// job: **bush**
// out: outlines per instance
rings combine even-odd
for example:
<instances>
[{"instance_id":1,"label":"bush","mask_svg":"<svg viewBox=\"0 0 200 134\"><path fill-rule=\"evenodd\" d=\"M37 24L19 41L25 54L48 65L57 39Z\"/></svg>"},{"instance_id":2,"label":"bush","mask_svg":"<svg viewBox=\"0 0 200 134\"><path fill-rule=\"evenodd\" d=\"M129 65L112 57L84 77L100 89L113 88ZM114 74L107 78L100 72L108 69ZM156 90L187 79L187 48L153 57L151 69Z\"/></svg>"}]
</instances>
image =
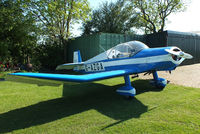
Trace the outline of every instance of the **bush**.
<instances>
[{"instance_id":1,"label":"bush","mask_svg":"<svg viewBox=\"0 0 200 134\"><path fill-rule=\"evenodd\" d=\"M54 44L38 45L36 48L35 52L34 56L35 55L32 59L32 62L34 66L34 68L40 69L55 70L56 66L60 64L63 64L64 60L64 52L63 47L62 47L59 45L55 43Z\"/></svg>"}]
</instances>

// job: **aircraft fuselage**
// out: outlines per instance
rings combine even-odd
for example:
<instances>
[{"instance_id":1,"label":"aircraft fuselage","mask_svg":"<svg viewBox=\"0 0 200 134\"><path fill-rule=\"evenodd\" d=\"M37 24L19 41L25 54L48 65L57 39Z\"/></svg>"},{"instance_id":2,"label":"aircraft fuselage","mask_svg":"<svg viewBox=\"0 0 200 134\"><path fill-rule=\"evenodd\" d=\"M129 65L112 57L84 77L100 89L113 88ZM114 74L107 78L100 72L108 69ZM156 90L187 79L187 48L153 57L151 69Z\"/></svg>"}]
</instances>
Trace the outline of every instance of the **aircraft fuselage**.
<instances>
[{"instance_id":1,"label":"aircraft fuselage","mask_svg":"<svg viewBox=\"0 0 200 134\"><path fill-rule=\"evenodd\" d=\"M144 49L139 52L135 55L130 57L122 58L116 58L100 60L99 61L91 60L86 61L85 64L76 69L76 71L83 73L94 73L106 71L117 70L125 69L128 70L133 73L140 73L150 71L170 71L175 69L184 59L185 58L182 58L178 60L177 61L172 58L171 54L170 54L164 50L167 49L171 49L174 47L164 47L160 48L150 48Z\"/></svg>"}]
</instances>

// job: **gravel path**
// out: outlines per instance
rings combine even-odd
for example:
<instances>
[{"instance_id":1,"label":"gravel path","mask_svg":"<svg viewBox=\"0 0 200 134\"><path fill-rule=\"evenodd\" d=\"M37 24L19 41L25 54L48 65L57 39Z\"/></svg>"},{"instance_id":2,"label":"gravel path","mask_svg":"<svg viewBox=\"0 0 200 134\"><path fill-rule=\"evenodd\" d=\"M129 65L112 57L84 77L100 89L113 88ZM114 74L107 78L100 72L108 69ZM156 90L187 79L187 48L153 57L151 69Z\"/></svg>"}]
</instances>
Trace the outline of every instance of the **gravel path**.
<instances>
[{"instance_id":1,"label":"gravel path","mask_svg":"<svg viewBox=\"0 0 200 134\"><path fill-rule=\"evenodd\" d=\"M161 71L158 72L158 76L166 79L170 81L170 83L181 85L189 87L193 87L200 88L200 64L192 64L194 65L180 66L176 68L177 69L171 72L173 73L169 74L169 72ZM141 74L140 73L139 78L144 79L151 79L154 77L151 75L145 75Z\"/></svg>"}]
</instances>

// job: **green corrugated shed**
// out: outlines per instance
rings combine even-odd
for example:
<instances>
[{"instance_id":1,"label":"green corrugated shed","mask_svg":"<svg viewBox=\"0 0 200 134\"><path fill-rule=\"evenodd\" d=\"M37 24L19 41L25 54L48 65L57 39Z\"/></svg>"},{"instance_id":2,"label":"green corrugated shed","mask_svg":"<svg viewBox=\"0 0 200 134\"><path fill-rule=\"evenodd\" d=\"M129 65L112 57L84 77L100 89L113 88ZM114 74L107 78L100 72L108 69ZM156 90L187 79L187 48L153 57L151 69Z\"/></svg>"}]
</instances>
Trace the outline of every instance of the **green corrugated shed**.
<instances>
[{"instance_id":1,"label":"green corrugated shed","mask_svg":"<svg viewBox=\"0 0 200 134\"><path fill-rule=\"evenodd\" d=\"M145 36L145 41L148 46L152 48L159 47L166 47L167 45L167 31L163 32L162 32L151 34L149 34Z\"/></svg>"},{"instance_id":2,"label":"green corrugated shed","mask_svg":"<svg viewBox=\"0 0 200 134\"><path fill-rule=\"evenodd\" d=\"M116 34L104 33L101 33L97 34L91 35L79 37L74 39L71 39L68 44L68 53L67 51L68 57L68 62L72 62L73 60L73 52L77 50L80 50L83 62L97 55L102 52L103 52L116 45L120 43L123 43L128 41L137 40L141 41L145 43L145 39L143 35L130 35Z\"/></svg>"}]
</instances>

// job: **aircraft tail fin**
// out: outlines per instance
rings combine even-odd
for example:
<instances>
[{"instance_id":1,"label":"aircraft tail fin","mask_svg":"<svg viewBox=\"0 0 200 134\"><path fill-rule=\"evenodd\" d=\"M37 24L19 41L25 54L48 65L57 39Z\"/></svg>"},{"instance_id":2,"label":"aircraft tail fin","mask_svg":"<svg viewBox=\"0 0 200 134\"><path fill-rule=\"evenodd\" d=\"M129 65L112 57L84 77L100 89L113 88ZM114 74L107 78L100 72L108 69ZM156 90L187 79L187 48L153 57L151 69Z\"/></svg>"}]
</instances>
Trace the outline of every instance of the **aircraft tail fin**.
<instances>
[{"instance_id":1,"label":"aircraft tail fin","mask_svg":"<svg viewBox=\"0 0 200 134\"><path fill-rule=\"evenodd\" d=\"M80 55L80 50L76 51L74 51L73 58L73 63L78 63L82 62L81 53Z\"/></svg>"},{"instance_id":2,"label":"aircraft tail fin","mask_svg":"<svg viewBox=\"0 0 200 134\"><path fill-rule=\"evenodd\" d=\"M79 49L78 51L74 51L73 58L73 63L62 64L62 65L57 66L56 70L69 69L78 70L78 67L84 64L84 62L82 62L82 58L81 57Z\"/></svg>"}]
</instances>

